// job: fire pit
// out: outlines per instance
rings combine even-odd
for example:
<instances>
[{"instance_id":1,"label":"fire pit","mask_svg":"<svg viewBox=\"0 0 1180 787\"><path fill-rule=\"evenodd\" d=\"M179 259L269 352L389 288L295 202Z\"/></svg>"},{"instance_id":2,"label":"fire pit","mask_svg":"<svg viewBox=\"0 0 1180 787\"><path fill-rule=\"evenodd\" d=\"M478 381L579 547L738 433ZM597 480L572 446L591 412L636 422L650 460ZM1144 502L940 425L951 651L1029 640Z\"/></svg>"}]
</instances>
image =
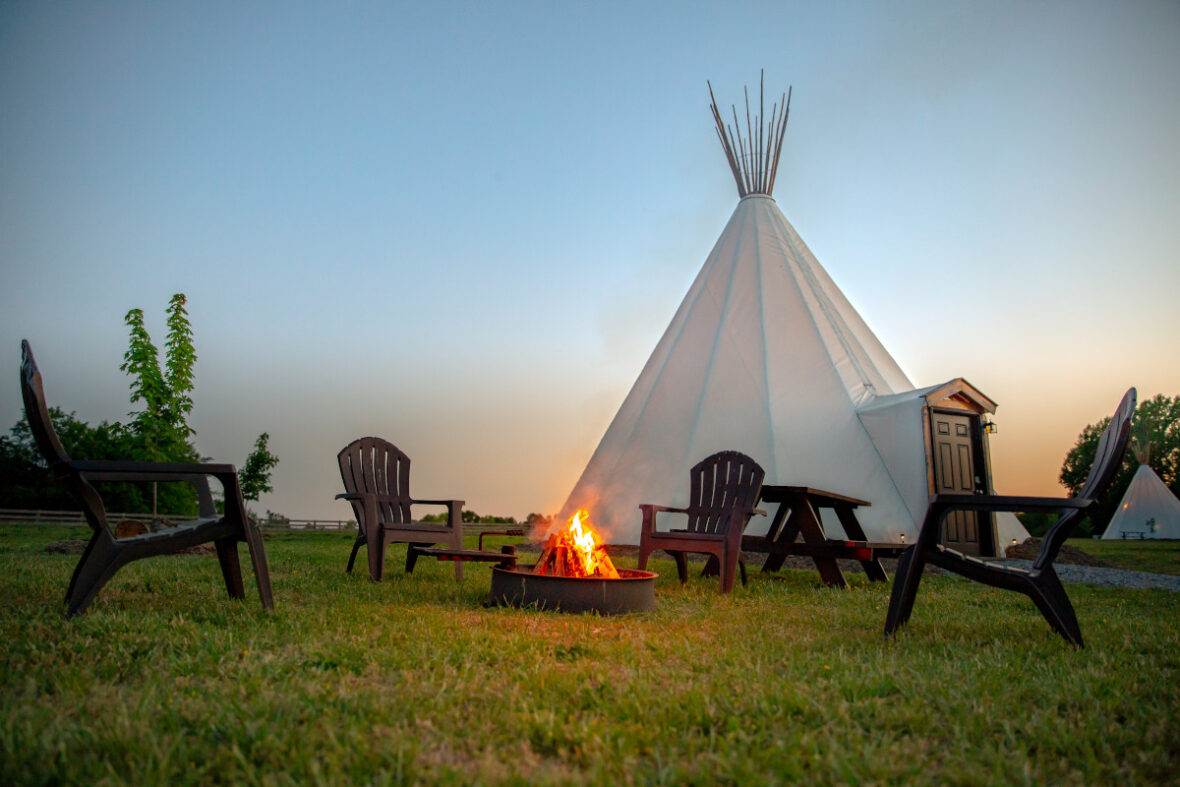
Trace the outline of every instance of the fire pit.
<instances>
[{"instance_id":1,"label":"fire pit","mask_svg":"<svg viewBox=\"0 0 1180 787\"><path fill-rule=\"evenodd\" d=\"M493 569L491 596L493 603L517 606L531 606L577 613L593 611L606 615L654 609L654 580L658 575L648 571L616 569L591 527L586 510L579 510L571 517L568 531L549 534L537 563L530 569L501 566Z\"/></svg>"},{"instance_id":2,"label":"fire pit","mask_svg":"<svg viewBox=\"0 0 1180 787\"><path fill-rule=\"evenodd\" d=\"M512 570L496 567L492 571L491 596L494 603L519 607L534 605L540 608L576 613L595 611L601 614L614 614L654 610L654 581L658 575L647 571L619 569L617 579L550 576L534 574L526 570Z\"/></svg>"}]
</instances>

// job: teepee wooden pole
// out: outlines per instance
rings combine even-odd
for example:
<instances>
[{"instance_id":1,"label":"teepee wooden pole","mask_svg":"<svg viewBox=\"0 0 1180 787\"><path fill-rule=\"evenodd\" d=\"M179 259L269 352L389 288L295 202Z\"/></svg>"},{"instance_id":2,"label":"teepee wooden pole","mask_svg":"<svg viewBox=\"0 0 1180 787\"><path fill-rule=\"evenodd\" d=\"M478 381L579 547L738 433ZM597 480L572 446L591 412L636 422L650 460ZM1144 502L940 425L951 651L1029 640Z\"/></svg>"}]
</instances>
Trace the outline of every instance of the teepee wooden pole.
<instances>
[{"instance_id":1,"label":"teepee wooden pole","mask_svg":"<svg viewBox=\"0 0 1180 787\"><path fill-rule=\"evenodd\" d=\"M721 118L715 97L710 82L707 80L711 101L711 109L715 122L717 135L721 142L738 189L740 198L745 196L738 166L734 156L733 147L730 140L726 134L725 125Z\"/></svg>"},{"instance_id":2,"label":"teepee wooden pole","mask_svg":"<svg viewBox=\"0 0 1180 787\"><path fill-rule=\"evenodd\" d=\"M790 102L792 89L789 87L788 92L784 98L784 110L781 119L781 124L778 131L778 137L773 158L773 162L771 168L771 175L767 193L772 194L778 166L781 154L781 150L789 115Z\"/></svg>"},{"instance_id":3,"label":"teepee wooden pole","mask_svg":"<svg viewBox=\"0 0 1180 787\"><path fill-rule=\"evenodd\" d=\"M751 184L754 189L758 189L758 175L755 148L755 142L750 115L750 105L748 92L748 88L744 87L744 92L746 109L747 133L749 139L751 179Z\"/></svg>"},{"instance_id":4,"label":"teepee wooden pole","mask_svg":"<svg viewBox=\"0 0 1180 787\"><path fill-rule=\"evenodd\" d=\"M752 192L752 185L749 180L748 161L745 150L744 142L740 133L740 123L736 111L736 105L731 105L731 109L733 116L734 124L731 128L731 135L736 128L736 137L738 144L738 156L743 182L744 196Z\"/></svg>"},{"instance_id":5,"label":"teepee wooden pole","mask_svg":"<svg viewBox=\"0 0 1180 787\"><path fill-rule=\"evenodd\" d=\"M758 138L759 174L759 189L764 191L766 182L765 177L766 173L765 168L767 161L763 156L763 143L765 118L764 107L764 69L760 74L759 111L757 118Z\"/></svg>"},{"instance_id":6,"label":"teepee wooden pole","mask_svg":"<svg viewBox=\"0 0 1180 787\"><path fill-rule=\"evenodd\" d=\"M748 87L743 87L746 119L746 135L741 134L741 124L735 105L731 104L733 122L730 126L722 119L710 81L706 81L710 97L710 109L713 115L717 133L736 183L740 198L755 193L772 195L789 115L791 88L782 97L781 103L773 103L769 123L765 115L765 82L763 70L760 74L758 113L754 114L751 109Z\"/></svg>"}]
</instances>

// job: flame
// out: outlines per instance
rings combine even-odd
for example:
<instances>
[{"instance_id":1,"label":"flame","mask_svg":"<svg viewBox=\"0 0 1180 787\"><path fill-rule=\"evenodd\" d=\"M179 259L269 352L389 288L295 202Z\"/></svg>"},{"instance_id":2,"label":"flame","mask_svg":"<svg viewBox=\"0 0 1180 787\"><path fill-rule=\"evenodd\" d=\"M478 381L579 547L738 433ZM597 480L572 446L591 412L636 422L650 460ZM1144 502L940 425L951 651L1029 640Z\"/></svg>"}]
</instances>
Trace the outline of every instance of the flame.
<instances>
[{"instance_id":1,"label":"flame","mask_svg":"<svg viewBox=\"0 0 1180 787\"><path fill-rule=\"evenodd\" d=\"M586 575L593 575L599 568L601 561L598 556L597 549L598 544L589 522L589 513L584 509L580 509L574 513L569 522L570 535ZM583 531L583 521L587 528Z\"/></svg>"},{"instance_id":2,"label":"flame","mask_svg":"<svg viewBox=\"0 0 1180 787\"><path fill-rule=\"evenodd\" d=\"M534 573L574 577L598 577L612 579L621 578L600 539L594 532L587 509L579 509L570 517L567 530L551 533L542 550L541 556L534 568Z\"/></svg>"}]
</instances>

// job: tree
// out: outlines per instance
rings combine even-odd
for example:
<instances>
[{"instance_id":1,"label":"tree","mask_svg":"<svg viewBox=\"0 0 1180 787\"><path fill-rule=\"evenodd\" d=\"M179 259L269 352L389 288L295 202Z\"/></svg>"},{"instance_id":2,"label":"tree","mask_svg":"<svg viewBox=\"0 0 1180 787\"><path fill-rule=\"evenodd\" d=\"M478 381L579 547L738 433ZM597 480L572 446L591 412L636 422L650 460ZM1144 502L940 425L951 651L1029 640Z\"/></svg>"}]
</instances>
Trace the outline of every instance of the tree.
<instances>
[{"instance_id":1,"label":"tree","mask_svg":"<svg viewBox=\"0 0 1180 787\"><path fill-rule=\"evenodd\" d=\"M166 346L165 369L161 371L158 351L144 325L144 315L142 309L132 309L125 316L125 322L130 329L129 346L120 369L131 376L131 403L143 402L144 408L133 415L132 429L144 438L143 445L147 454L160 461L185 461L194 453L189 441L196 433L186 422L193 406L191 394L195 379L194 368L197 357L193 343L193 335L185 309L186 299L185 294L177 293L172 297L167 310L168 333Z\"/></svg>"},{"instance_id":2,"label":"tree","mask_svg":"<svg viewBox=\"0 0 1180 787\"><path fill-rule=\"evenodd\" d=\"M260 494L273 491L269 481L269 477L272 470L279 462L279 458L270 452L268 446L269 435L265 431L256 440L253 450L239 472L239 484L244 499L248 500L257 501Z\"/></svg>"},{"instance_id":3,"label":"tree","mask_svg":"<svg viewBox=\"0 0 1180 787\"><path fill-rule=\"evenodd\" d=\"M129 346L120 369L131 376L131 403L143 402L143 409L133 413L130 428L136 438L134 457L145 461L184 462L200 461L200 457L191 441L196 432L186 423L193 406L192 393L196 358L192 332L185 309L186 297L182 292L173 295L167 308L167 338L164 370L160 367L159 354L144 324L144 315L141 309L130 309L123 319L130 330ZM196 493L188 484L166 484L162 487L152 484L151 511L163 510L171 513L190 514L196 511Z\"/></svg>"},{"instance_id":4,"label":"tree","mask_svg":"<svg viewBox=\"0 0 1180 787\"><path fill-rule=\"evenodd\" d=\"M195 384L195 365L197 358L194 345L194 336L185 307L188 300L182 292L173 295L167 308L167 335L164 368L160 368L159 353L146 329L142 309L132 309L125 315L125 322L130 329L129 346L120 369L131 375L131 403L143 402L143 409L133 415L132 429L140 439L141 457L152 460L182 462L199 461L200 457L192 443L195 432L186 421L193 408L192 392ZM273 491L268 478L280 459L268 450L269 434L264 432L257 439L239 474L239 483L244 499L256 501L260 494ZM195 498L187 485L167 485L181 488L167 492L171 505L182 507L167 509L187 513L195 509Z\"/></svg>"},{"instance_id":5,"label":"tree","mask_svg":"<svg viewBox=\"0 0 1180 787\"><path fill-rule=\"evenodd\" d=\"M53 474L46 472L45 460L36 446L26 418L22 416L6 437L0 437L0 503L3 507L62 510L74 509L77 503ZM126 459L134 449L135 436L120 423L103 422L93 427L57 407L48 407L48 413L65 451L70 455L95 459ZM107 509L112 511L129 512L147 510L150 492L144 486L127 483L105 483L101 487Z\"/></svg>"},{"instance_id":6,"label":"tree","mask_svg":"<svg viewBox=\"0 0 1180 787\"><path fill-rule=\"evenodd\" d=\"M1180 492L1180 396L1168 397L1161 394L1139 403L1132 420L1130 446L1117 473L1108 490L1089 519L1090 532L1102 532L1116 509L1139 464L1134 454L1144 455L1151 467L1175 495ZM1074 496L1079 493L1091 468L1101 433L1111 421L1108 417L1085 427L1064 461L1059 480Z\"/></svg>"}]
</instances>

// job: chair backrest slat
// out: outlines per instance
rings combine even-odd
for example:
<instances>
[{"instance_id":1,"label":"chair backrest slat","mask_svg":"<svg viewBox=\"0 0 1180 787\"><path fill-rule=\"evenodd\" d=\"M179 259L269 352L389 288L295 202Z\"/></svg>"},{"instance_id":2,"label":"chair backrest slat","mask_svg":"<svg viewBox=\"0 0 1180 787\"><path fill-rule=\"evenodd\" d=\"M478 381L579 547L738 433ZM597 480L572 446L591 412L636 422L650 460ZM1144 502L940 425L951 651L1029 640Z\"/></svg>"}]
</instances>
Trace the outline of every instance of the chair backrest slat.
<instances>
[{"instance_id":1,"label":"chair backrest slat","mask_svg":"<svg viewBox=\"0 0 1180 787\"><path fill-rule=\"evenodd\" d=\"M1067 538L1071 536L1081 521L1100 500L1119 470L1129 439L1131 423L1137 405L1137 393L1135 388L1131 388L1124 395L1116 411L1100 437L1090 471L1077 497L1092 499L1089 508L1072 510L1061 516L1045 535L1040 553L1033 567L1038 570L1053 563Z\"/></svg>"},{"instance_id":2,"label":"chair backrest slat","mask_svg":"<svg viewBox=\"0 0 1180 787\"><path fill-rule=\"evenodd\" d=\"M378 502L376 513L378 522L384 525L395 525L411 522L409 484L410 459L395 446L387 441L376 437L364 437L353 441L338 453L338 461L341 475L347 494L375 494L385 498ZM357 521L363 524L363 501L353 500L352 505Z\"/></svg>"},{"instance_id":3,"label":"chair backrest slat","mask_svg":"<svg viewBox=\"0 0 1180 787\"><path fill-rule=\"evenodd\" d=\"M50 468L81 505L85 516L93 530L105 529L109 531L104 505L96 489L69 465L70 459L55 431L48 410L44 393L43 382L28 340L22 340L21 346L22 356L20 379L22 396L27 420L36 445Z\"/></svg>"},{"instance_id":4,"label":"chair backrest slat","mask_svg":"<svg viewBox=\"0 0 1180 787\"><path fill-rule=\"evenodd\" d=\"M27 420L36 445L48 463L52 465L71 461L56 433L49 415L45 399L42 379L30 346L27 340L23 340L21 344L22 357L21 370L21 392Z\"/></svg>"},{"instance_id":5,"label":"chair backrest slat","mask_svg":"<svg viewBox=\"0 0 1180 787\"><path fill-rule=\"evenodd\" d=\"M752 509L756 503L764 476L762 468L751 458L735 451L724 451L707 457L690 470L690 498L687 530L691 532L713 534L724 534L730 524L732 512L736 509Z\"/></svg>"}]
</instances>

